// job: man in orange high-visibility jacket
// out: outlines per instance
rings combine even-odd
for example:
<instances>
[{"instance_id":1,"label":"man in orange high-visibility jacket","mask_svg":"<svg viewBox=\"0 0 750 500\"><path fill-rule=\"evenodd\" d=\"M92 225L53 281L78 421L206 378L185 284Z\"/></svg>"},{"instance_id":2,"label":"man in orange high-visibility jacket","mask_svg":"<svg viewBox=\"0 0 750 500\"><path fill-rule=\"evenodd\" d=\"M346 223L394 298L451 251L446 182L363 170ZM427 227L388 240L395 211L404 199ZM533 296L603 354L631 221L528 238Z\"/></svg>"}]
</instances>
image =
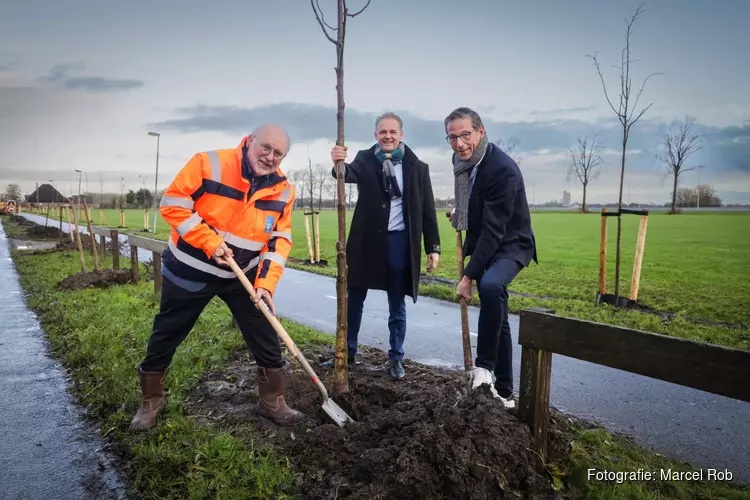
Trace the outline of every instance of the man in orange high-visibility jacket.
<instances>
[{"instance_id":1,"label":"man in orange high-visibility jacket","mask_svg":"<svg viewBox=\"0 0 750 500\"><path fill-rule=\"evenodd\" d=\"M142 389L141 406L130 424L134 429L152 427L164 403L164 381L176 349L185 339L205 307L214 296L218 296L228 305L257 364L258 398L257 411L281 425L301 418L301 413L288 407L285 402L283 360L277 334L228 265L225 256L232 256L254 285L259 296L275 314L272 297L292 246L291 229L295 190L279 168L290 147L288 135L282 128L274 125L264 125L242 140L237 148L197 153L187 163L164 193L159 211L172 228L168 246L162 256L163 280L160 309L154 320L145 358L137 367Z\"/></svg>"}]
</instances>

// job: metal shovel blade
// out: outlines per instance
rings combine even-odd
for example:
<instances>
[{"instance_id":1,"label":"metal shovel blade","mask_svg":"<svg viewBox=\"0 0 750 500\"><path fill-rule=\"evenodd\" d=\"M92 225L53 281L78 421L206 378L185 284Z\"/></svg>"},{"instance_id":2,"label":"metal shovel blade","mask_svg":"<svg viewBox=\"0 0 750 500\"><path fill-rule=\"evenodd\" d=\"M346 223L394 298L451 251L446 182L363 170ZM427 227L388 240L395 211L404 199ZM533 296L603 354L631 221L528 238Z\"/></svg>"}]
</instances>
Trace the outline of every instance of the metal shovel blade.
<instances>
[{"instance_id":1,"label":"metal shovel blade","mask_svg":"<svg viewBox=\"0 0 750 500\"><path fill-rule=\"evenodd\" d=\"M331 399L327 398L322 405L322 409L341 427L344 427L347 422L354 422L354 420L336 403Z\"/></svg>"}]
</instances>

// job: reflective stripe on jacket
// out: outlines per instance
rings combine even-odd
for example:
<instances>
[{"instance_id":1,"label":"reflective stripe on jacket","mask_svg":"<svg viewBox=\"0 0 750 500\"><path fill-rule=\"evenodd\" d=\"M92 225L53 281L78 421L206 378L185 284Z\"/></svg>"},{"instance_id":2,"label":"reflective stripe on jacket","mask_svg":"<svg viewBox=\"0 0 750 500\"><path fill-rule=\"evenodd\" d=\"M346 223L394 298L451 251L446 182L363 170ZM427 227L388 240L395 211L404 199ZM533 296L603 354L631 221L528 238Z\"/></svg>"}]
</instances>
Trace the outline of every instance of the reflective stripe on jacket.
<instances>
[{"instance_id":1,"label":"reflective stripe on jacket","mask_svg":"<svg viewBox=\"0 0 750 500\"><path fill-rule=\"evenodd\" d=\"M177 175L162 197L159 211L172 228L167 250L163 253L163 263L173 274L189 280L206 282L237 278L229 267L219 265L211 257L223 241L233 250L235 261L245 273L258 266L254 286L267 289L273 294L284 269L292 244L292 210L296 192L280 169L272 174L254 179L260 185L251 195L250 182L242 174L243 147L247 140L246 136L237 148L202 152L194 155Z\"/></svg>"}]
</instances>

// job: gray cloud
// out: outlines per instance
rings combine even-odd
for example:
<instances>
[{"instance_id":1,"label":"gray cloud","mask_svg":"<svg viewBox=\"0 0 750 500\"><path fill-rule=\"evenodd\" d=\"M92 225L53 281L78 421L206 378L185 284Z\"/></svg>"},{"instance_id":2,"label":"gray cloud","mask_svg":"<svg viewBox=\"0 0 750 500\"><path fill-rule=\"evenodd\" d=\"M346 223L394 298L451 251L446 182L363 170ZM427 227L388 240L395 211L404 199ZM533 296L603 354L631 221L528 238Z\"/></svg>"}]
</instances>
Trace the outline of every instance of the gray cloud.
<instances>
[{"instance_id":1,"label":"gray cloud","mask_svg":"<svg viewBox=\"0 0 750 500\"><path fill-rule=\"evenodd\" d=\"M325 106L290 102L284 102L251 108L232 106L211 106L202 104L175 109L177 117L148 125L188 133L207 131L245 134L261 123L271 121L286 127L295 142L319 139L336 140L336 110ZM622 130L615 116L593 122L573 119L553 119L516 122L485 120L485 126L491 139L514 137L518 140L517 152L533 153L544 149L553 152L565 152L580 136L597 133L604 147L616 151L621 150ZM712 127L697 123L694 132L704 135L703 148L691 158L691 162L706 165L718 170L747 170L750 156L750 124L720 128ZM653 170L660 166L654 157L660 146L659 135L668 124L660 120L642 117L631 129L628 146L629 156L634 162L632 167L638 170ZM426 147L447 148L443 120L432 120L394 109L404 119L405 141L413 147ZM345 112L345 136L347 141L372 142L376 113L347 108Z\"/></svg>"},{"instance_id":2,"label":"gray cloud","mask_svg":"<svg viewBox=\"0 0 750 500\"><path fill-rule=\"evenodd\" d=\"M70 76L70 72L83 70L84 66L77 63L75 64L60 64L52 67L48 75L39 79L44 82L59 85L71 90L80 90L96 92L101 92L124 91L142 87L145 83L143 81L131 79L113 79L97 76Z\"/></svg>"},{"instance_id":3,"label":"gray cloud","mask_svg":"<svg viewBox=\"0 0 750 500\"><path fill-rule=\"evenodd\" d=\"M578 107L566 108L561 108L550 110L533 110L528 114L536 116L545 115L558 115L565 114L580 113L597 110L599 106L593 105Z\"/></svg>"}]
</instances>

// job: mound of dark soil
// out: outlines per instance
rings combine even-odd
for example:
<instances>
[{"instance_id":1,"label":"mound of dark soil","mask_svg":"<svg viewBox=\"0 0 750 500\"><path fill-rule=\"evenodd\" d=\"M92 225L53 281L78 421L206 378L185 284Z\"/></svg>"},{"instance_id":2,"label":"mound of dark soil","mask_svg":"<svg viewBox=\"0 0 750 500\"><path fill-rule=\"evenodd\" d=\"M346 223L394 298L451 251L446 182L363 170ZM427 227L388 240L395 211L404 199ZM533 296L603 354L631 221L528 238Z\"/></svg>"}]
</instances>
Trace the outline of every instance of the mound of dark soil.
<instances>
[{"instance_id":1,"label":"mound of dark soil","mask_svg":"<svg viewBox=\"0 0 750 500\"><path fill-rule=\"evenodd\" d=\"M26 237L31 238L40 238L53 239L62 238L63 234L57 227L36 225L30 227L25 231Z\"/></svg>"},{"instance_id":2,"label":"mound of dark soil","mask_svg":"<svg viewBox=\"0 0 750 500\"><path fill-rule=\"evenodd\" d=\"M103 288L117 284L125 284L131 281L131 274L129 270L116 270L104 268L97 271L85 272L81 272L67 277L58 284L58 288L66 290L77 290L92 287Z\"/></svg>"},{"instance_id":3,"label":"mound of dark soil","mask_svg":"<svg viewBox=\"0 0 750 500\"><path fill-rule=\"evenodd\" d=\"M350 370L350 394L333 397L356 422L341 429L321 409L322 397L296 360L290 360L286 399L289 405L305 413L306 420L290 427L279 427L252 411L258 399L254 365L245 349L234 355L229 367L218 373L208 374L190 398L189 410L199 421L231 426L240 423L252 423L265 440L290 459L299 477L298 487L303 498L394 499L434 498L441 499L558 498L549 475L536 472L531 432L516 419L516 410L508 410L487 394L470 393L464 372L445 370L406 361L407 378L398 382L391 381L384 368L385 354L374 350L363 352L362 364ZM552 432L551 460L562 457L566 445L557 433ZM332 370L312 365L330 392ZM332 352L308 357L311 362L330 359Z\"/></svg>"},{"instance_id":4,"label":"mound of dark soil","mask_svg":"<svg viewBox=\"0 0 750 500\"><path fill-rule=\"evenodd\" d=\"M56 245L55 249L61 251L78 251L78 247L74 236L74 240L72 243L68 234L66 233L62 241L61 241ZM81 240L82 248L90 252L92 249L92 244L90 236L81 234Z\"/></svg>"}]
</instances>

